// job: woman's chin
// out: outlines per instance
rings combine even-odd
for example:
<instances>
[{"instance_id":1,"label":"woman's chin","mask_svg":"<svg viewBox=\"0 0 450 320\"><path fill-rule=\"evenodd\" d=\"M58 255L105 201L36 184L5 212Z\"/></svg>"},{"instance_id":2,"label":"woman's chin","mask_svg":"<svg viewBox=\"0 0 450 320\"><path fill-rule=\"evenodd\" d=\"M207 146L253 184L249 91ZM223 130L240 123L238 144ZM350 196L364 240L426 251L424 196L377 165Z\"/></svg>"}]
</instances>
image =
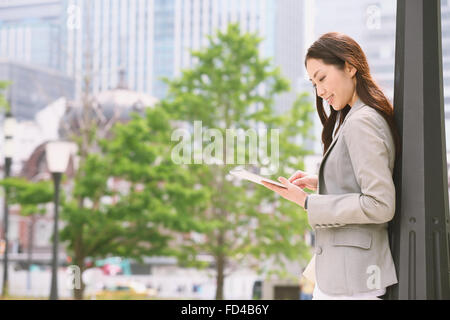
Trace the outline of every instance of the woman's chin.
<instances>
[{"instance_id":1,"label":"woman's chin","mask_svg":"<svg viewBox=\"0 0 450 320\"><path fill-rule=\"evenodd\" d=\"M339 111L345 107L343 106L341 106L337 104L332 104L331 106L335 111Z\"/></svg>"}]
</instances>

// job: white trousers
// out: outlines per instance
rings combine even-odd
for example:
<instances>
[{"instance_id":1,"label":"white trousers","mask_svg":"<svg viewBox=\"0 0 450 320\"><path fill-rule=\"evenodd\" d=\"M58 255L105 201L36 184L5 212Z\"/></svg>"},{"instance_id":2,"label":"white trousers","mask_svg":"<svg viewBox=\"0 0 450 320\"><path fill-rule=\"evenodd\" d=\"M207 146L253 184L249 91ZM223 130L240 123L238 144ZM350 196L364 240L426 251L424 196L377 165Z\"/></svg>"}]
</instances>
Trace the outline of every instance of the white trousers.
<instances>
[{"instance_id":1,"label":"white trousers","mask_svg":"<svg viewBox=\"0 0 450 320\"><path fill-rule=\"evenodd\" d=\"M386 289L377 290L373 292L356 294L351 296L341 295L329 295L321 291L316 283L313 293L313 299L311 300L383 300L377 297L385 294L386 290Z\"/></svg>"}]
</instances>

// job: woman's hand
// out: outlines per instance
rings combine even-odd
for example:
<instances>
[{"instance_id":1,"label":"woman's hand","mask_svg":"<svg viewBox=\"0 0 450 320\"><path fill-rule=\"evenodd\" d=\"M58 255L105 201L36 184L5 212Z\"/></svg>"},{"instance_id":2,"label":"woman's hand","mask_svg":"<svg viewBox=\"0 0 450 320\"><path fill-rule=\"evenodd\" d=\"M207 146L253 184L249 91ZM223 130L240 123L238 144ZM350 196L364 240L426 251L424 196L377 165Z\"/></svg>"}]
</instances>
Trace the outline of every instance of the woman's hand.
<instances>
[{"instance_id":1,"label":"woman's hand","mask_svg":"<svg viewBox=\"0 0 450 320\"><path fill-rule=\"evenodd\" d=\"M304 192L301 188L293 184L283 177L279 177L278 179L281 183L287 187L287 189L280 187L264 181L262 181L262 184L271 190L277 193L284 198L293 202L299 205L304 208L305 199L308 193Z\"/></svg>"},{"instance_id":2,"label":"woman's hand","mask_svg":"<svg viewBox=\"0 0 450 320\"><path fill-rule=\"evenodd\" d=\"M317 190L318 181L318 177L317 175L309 174L300 170L298 170L288 179L291 183L298 186L302 189L307 188L313 191Z\"/></svg>"}]
</instances>

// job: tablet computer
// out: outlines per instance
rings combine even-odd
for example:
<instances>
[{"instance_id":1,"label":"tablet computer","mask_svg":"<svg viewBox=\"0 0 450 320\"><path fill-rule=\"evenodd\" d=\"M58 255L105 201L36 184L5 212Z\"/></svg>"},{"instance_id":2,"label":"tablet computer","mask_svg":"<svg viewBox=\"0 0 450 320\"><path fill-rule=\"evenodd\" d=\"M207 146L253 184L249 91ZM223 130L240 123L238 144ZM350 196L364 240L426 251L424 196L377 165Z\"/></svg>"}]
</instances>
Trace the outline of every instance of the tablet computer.
<instances>
[{"instance_id":1,"label":"tablet computer","mask_svg":"<svg viewBox=\"0 0 450 320\"><path fill-rule=\"evenodd\" d=\"M243 169L235 169L230 171L230 174L239 178L247 180L264 186L261 181L264 181L280 187L283 188L287 189L288 188L284 185L280 183L267 178L262 177L256 174L250 172Z\"/></svg>"}]
</instances>

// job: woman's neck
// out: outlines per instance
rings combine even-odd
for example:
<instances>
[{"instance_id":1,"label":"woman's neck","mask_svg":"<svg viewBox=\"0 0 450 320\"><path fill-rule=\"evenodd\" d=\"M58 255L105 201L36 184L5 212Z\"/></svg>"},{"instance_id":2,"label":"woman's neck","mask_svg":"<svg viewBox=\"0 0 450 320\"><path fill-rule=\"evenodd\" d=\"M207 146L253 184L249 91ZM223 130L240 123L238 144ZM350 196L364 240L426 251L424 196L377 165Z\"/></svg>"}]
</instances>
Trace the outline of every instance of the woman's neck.
<instances>
[{"instance_id":1,"label":"woman's neck","mask_svg":"<svg viewBox=\"0 0 450 320\"><path fill-rule=\"evenodd\" d=\"M354 106L355 104L359 98L356 92L356 89L349 103L350 107Z\"/></svg>"}]
</instances>

